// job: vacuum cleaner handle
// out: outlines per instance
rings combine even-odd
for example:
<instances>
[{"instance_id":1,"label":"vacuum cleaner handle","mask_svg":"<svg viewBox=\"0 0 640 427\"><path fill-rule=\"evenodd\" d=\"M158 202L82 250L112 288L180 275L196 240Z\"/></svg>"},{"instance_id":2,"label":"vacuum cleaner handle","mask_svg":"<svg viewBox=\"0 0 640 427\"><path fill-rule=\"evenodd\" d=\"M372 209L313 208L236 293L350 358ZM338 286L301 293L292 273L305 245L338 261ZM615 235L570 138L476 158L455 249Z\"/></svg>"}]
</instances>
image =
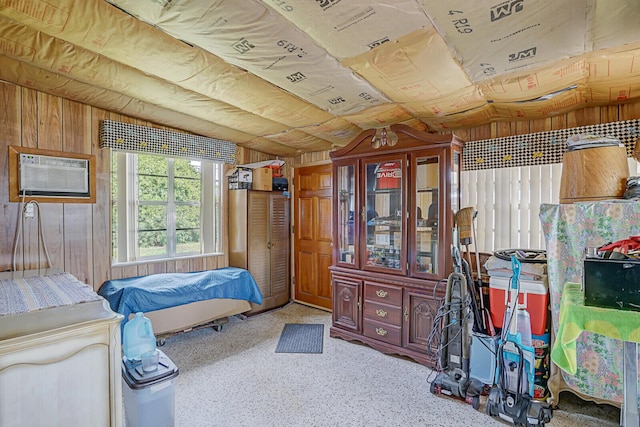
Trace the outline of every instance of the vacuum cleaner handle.
<instances>
[{"instance_id":1,"label":"vacuum cleaner handle","mask_svg":"<svg viewBox=\"0 0 640 427\"><path fill-rule=\"evenodd\" d=\"M517 322L512 321L517 315L518 300L519 296L520 285L519 285L521 265L520 261L513 255L511 255L512 267L513 273L511 279L509 293L509 301L508 305L510 312L508 327L509 333L515 335L517 332Z\"/></svg>"},{"instance_id":2,"label":"vacuum cleaner handle","mask_svg":"<svg viewBox=\"0 0 640 427\"><path fill-rule=\"evenodd\" d=\"M455 244L453 245L452 246L452 255L454 271L456 273L463 274L462 267L462 260L459 248Z\"/></svg>"}]
</instances>

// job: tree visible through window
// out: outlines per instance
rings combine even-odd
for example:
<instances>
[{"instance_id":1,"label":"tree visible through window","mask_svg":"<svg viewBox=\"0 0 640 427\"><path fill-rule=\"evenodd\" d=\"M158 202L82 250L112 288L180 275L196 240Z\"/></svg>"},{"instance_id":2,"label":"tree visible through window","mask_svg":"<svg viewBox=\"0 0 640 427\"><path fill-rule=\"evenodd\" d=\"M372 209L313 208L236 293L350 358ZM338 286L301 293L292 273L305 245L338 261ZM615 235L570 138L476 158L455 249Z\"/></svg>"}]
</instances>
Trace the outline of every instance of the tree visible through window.
<instances>
[{"instance_id":1,"label":"tree visible through window","mask_svg":"<svg viewBox=\"0 0 640 427\"><path fill-rule=\"evenodd\" d=\"M114 153L112 159L112 198L113 254L115 262L125 262L153 258L165 258L214 252L219 251L219 221L221 165L197 160L165 158L160 156L124 153ZM203 217L212 217L214 222L203 221Z\"/></svg>"}]
</instances>

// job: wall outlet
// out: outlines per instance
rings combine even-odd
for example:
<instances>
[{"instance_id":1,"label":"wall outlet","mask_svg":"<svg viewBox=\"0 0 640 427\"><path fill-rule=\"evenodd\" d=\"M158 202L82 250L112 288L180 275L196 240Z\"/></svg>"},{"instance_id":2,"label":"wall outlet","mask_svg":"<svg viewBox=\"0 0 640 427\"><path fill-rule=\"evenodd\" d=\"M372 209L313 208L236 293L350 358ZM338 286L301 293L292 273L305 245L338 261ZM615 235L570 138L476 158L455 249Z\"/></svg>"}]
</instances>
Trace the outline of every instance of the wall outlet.
<instances>
[{"instance_id":1,"label":"wall outlet","mask_svg":"<svg viewBox=\"0 0 640 427\"><path fill-rule=\"evenodd\" d=\"M33 218L34 216L34 205L31 203L29 203L25 205L24 209L24 213L26 218Z\"/></svg>"}]
</instances>

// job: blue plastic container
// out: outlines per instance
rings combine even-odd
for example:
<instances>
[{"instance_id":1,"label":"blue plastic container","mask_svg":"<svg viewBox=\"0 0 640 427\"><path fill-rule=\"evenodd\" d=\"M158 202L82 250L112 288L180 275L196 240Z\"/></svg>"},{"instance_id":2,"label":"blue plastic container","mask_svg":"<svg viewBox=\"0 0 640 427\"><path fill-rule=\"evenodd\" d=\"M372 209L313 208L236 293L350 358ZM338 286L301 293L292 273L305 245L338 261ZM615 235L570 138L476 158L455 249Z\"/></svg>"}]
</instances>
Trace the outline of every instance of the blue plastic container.
<instances>
[{"instance_id":1,"label":"blue plastic container","mask_svg":"<svg viewBox=\"0 0 640 427\"><path fill-rule=\"evenodd\" d=\"M137 312L134 317L125 324L123 334L123 348L125 357L129 360L141 360L141 355L148 352L152 352L156 350L156 341L151 322L142 312Z\"/></svg>"}]
</instances>

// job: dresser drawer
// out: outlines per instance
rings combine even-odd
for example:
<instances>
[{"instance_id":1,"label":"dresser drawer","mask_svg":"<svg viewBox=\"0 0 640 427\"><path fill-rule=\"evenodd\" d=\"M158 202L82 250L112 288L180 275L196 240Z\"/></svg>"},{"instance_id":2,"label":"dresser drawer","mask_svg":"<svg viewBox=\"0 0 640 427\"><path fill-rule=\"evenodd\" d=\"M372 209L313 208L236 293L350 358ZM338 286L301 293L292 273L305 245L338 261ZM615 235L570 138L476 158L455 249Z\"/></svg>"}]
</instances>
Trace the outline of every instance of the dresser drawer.
<instances>
[{"instance_id":1,"label":"dresser drawer","mask_svg":"<svg viewBox=\"0 0 640 427\"><path fill-rule=\"evenodd\" d=\"M370 301L392 305L401 306L402 304L402 288L398 287L369 282L365 282L365 300Z\"/></svg>"},{"instance_id":2,"label":"dresser drawer","mask_svg":"<svg viewBox=\"0 0 640 427\"><path fill-rule=\"evenodd\" d=\"M401 327L388 324L369 319L364 319L364 335L368 337L394 345L401 346Z\"/></svg>"},{"instance_id":3,"label":"dresser drawer","mask_svg":"<svg viewBox=\"0 0 640 427\"><path fill-rule=\"evenodd\" d=\"M402 318L402 311L401 307L377 303L369 301L365 301L364 308L364 318L373 320L396 326L401 326Z\"/></svg>"}]
</instances>

